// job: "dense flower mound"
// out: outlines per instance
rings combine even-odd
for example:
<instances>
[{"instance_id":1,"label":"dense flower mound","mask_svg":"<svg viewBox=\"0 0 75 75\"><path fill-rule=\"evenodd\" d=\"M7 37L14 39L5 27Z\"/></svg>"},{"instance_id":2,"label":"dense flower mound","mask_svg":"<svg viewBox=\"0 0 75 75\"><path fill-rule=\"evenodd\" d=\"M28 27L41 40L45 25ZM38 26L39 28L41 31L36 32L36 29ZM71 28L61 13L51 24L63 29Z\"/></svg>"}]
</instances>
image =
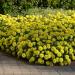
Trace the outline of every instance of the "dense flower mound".
<instances>
[{"instance_id":1,"label":"dense flower mound","mask_svg":"<svg viewBox=\"0 0 75 75\"><path fill-rule=\"evenodd\" d=\"M0 50L8 53L13 55L14 56L21 58L27 61L32 64L37 64L53 66L54 65L67 65L71 64L71 61L75 60L75 12L69 13L70 14L65 14L62 12L56 12L56 14L48 14L47 16L37 15L27 15L24 17L22 16L12 17L9 15L1 15L0 13Z\"/></svg>"}]
</instances>

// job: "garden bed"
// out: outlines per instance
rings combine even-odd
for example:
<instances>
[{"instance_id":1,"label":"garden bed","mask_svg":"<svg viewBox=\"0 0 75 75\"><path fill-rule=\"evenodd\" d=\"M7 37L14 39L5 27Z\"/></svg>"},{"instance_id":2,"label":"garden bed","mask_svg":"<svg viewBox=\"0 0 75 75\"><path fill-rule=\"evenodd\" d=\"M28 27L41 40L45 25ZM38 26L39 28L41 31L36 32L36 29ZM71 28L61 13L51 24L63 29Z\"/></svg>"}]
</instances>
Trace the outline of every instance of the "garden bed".
<instances>
[{"instance_id":1,"label":"garden bed","mask_svg":"<svg viewBox=\"0 0 75 75\"><path fill-rule=\"evenodd\" d=\"M57 12L53 14L49 13L46 16L42 15L26 15L25 17L21 16L13 17L9 15L1 15L0 13L0 50L17 57L20 58L24 59L26 62L26 60L31 64L37 64L53 66L54 65L62 65L60 66L66 65L70 65L73 60L74 62L75 58L75 11L64 11L66 12L57 11Z\"/></svg>"}]
</instances>

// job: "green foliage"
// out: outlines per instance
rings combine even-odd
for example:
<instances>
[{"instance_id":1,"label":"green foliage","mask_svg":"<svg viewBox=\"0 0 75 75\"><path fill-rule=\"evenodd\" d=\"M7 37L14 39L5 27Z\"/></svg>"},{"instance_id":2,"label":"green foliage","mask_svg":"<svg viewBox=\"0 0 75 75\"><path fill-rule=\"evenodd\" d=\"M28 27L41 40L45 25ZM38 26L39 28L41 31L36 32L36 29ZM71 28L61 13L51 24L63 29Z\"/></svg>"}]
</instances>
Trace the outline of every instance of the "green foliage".
<instances>
[{"instance_id":1,"label":"green foliage","mask_svg":"<svg viewBox=\"0 0 75 75\"><path fill-rule=\"evenodd\" d=\"M75 9L75 0L47 0L48 2L49 7L55 8L59 8L70 9Z\"/></svg>"},{"instance_id":2,"label":"green foliage","mask_svg":"<svg viewBox=\"0 0 75 75\"><path fill-rule=\"evenodd\" d=\"M29 60L30 64L31 63L35 62L35 57L31 57Z\"/></svg>"},{"instance_id":3,"label":"green foliage","mask_svg":"<svg viewBox=\"0 0 75 75\"><path fill-rule=\"evenodd\" d=\"M26 54L24 53L22 53L22 58L25 58L26 56Z\"/></svg>"},{"instance_id":4,"label":"green foliage","mask_svg":"<svg viewBox=\"0 0 75 75\"><path fill-rule=\"evenodd\" d=\"M0 9L1 11L0 12L4 14L7 14L8 13L15 16L18 15L25 15L28 9L33 8L34 10L34 7L47 8L48 7L53 8L57 8L70 9L75 9L75 0L1 0L0 3Z\"/></svg>"}]
</instances>

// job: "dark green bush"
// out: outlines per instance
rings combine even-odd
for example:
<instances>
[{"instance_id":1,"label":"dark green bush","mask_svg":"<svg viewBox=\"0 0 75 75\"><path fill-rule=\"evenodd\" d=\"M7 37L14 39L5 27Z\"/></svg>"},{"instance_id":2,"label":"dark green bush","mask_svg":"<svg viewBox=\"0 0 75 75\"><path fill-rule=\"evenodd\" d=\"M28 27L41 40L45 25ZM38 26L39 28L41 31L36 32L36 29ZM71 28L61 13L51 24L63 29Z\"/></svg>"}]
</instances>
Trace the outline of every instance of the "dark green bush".
<instances>
[{"instance_id":1,"label":"dark green bush","mask_svg":"<svg viewBox=\"0 0 75 75\"><path fill-rule=\"evenodd\" d=\"M24 14L26 10L30 9L28 8L39 7L44 7L57 8L70 9L75 9L75 0L0 0L0 9L1 13L4 12L5 14L8 13L13 14L11 13L18 14Z\"/></svg>"},{"instance_id":2,"label":"dark green bush","mask_svg":"<svg viewBox=\"0 0 75 75\"><path fill-rule=\"evenodd\" d=\"M28 9L38 5L38 0L4 0L3 3L3 5L1 1L0 2L2 5L1 4L0 8L3 8L2 12L3 10L5 15L7 13L8 13L12 15L14 14L14 17L17 13L17 15L22 14L24 15L26 10L28 10Z\"/></svg>"},{"instance_id":3,"label":"dark green bush","mask_svg":"<svg viewBox=\"0 0 75 75\"><path fill-rule=\"evenodd\" d=\"M70 9L74 9L75 7L75 0L47 0L48 2L48 6L50 7L57 8L61 8Z\"/></svg>"}]
</instances>

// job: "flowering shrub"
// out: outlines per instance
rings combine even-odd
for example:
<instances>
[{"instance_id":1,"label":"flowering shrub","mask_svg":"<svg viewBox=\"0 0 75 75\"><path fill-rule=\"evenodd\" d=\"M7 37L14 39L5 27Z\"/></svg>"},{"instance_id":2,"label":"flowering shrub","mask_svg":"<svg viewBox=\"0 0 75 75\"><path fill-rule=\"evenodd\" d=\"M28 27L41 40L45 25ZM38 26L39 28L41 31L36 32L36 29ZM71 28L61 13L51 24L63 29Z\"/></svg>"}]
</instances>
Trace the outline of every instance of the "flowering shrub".
<instances>
[{"instance_id":1,"label":"flowering shrub","mask_svg":"<svg viewBox=\"0 0 75 75\"><path fill-rule=\"evenodd\" d=\"M0 13L0 50L1 50L10 54L12 54L12 55L23 59L29 61L29 63L34 64L39 64L52 66L55 65L67 65L71 64L71 61L75 60L75 12L70 12L69 10L68 14L64 14L64 13L59 11L54 14L48 14L47 16L37 15L27 15L24 17L22 16L12 17L9 15L1 15Z\"/></svg>"}]
</instances>

